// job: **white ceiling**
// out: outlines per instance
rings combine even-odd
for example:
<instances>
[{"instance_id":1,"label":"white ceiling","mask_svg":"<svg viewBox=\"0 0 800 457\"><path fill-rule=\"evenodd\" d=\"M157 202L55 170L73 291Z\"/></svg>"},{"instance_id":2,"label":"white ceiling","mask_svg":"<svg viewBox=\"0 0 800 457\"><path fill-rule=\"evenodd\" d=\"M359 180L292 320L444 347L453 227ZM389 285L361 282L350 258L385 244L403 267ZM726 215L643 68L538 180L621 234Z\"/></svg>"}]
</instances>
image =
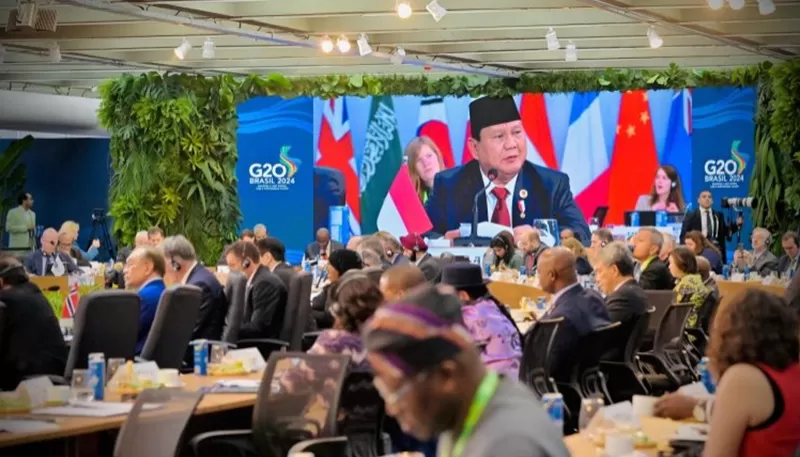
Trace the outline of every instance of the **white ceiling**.
<instances>
[{"instance_id":1,"label":"white ceiling","mask_svg":"<svg viewBox=\"0 0 800 457\"><path fill-rule=\"evenodd\" d=\"M736 12L729 7L712 11L703 0L438 0L449 12L438 24L424 9L427 0L411 0L415 14L405 21L394 13L395 0L191 0L124 2L102 2L99 11L74 4L98 0L66 0L46 7L58 11L58 26L55 32L0 32L0 42L6 47L5 62L0 65L0 89L53 92L91 97L94 85L123 72L139 72L153 69L258 74L315 75L335 73L432 73L478 72L514 75L526 71L603 69L607 67L664 68L672 62L692 68L729 68L795 57L800 51L800 0L773 0L778 10L767 17L759 14L756 0L746 0L746 7ZM354 45L349 55L323 53L316 44L324 34L335 38L344 33ZM396 46L405 47L409 60L416 60L418 65L393 65L386 56ZM366 33L376 54L360 58L354 43L359 33ZM548 52L544 37L549 26L555 28L563 49ZM652 23L665 42L662 48L651 50L645 33ZM184 36L194 46L185 61L178 60L172 52ZM570 39L578 48L579 61L565 63L563 48ZM217 45L214 59L202 59L201 46L207 36ZM8 12L16 6L16 0L0 0L0 19L4 25ZM63 59L58 63L50 62L46 51L54 42L59 45ZM260 39L207 30L211 27L248 34ZM178 25L153 19L157 16L194 24ZM294 46L277 44L274 40L289 42ZM432 62L430 71L419 65Z\"/></svg>"}]
</instances>

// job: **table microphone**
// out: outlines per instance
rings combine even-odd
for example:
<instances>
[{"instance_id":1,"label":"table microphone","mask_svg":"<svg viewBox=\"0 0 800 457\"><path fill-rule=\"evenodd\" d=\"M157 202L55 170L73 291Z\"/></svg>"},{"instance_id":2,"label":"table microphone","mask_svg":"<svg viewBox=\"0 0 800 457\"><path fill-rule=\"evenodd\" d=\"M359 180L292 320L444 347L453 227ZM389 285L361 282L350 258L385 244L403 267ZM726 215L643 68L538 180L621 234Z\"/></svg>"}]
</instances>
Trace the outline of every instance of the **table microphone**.
<instances>
[{"instance_id":1,"label":"table microphone","mask_svg":"<svg viewBox=\"0 0 800 457\"><path fill-rule=\"evenodd\" d=\"M484 195L489 188L497 178L498 174L498 170L495 168L488 169L487 175L489 182L488 184L475 194L472 211L473 213L473 218L471 228L470 239L473 244L477 241L478 213L478 202L480 197Z\"/></svg>"}]
</instances>

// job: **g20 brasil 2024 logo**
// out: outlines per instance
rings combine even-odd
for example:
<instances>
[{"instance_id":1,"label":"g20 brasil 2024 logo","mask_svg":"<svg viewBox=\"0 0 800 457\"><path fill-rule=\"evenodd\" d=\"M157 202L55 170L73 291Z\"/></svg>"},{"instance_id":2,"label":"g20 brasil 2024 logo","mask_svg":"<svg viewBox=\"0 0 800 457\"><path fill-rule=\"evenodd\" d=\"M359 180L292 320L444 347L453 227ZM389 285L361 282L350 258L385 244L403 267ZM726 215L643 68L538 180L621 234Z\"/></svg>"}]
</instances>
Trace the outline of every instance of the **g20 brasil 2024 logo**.
<instances>
[{"instance_id":1,"label":"g20 brasil 2024 logo","mask_svg":"<svg viewBox=\"0 0 800 457\"><path fill-rule=\"evenodd\" d=\"M729 159L718 159L706 161L704 165L705 183L709 183L711 188L735 188L746 183L744 174L749 157L749 155L739 151L741 140L734 140L731 145Z\"/></svg>"},{"instance_id":2,"label":"g20 brasil 2024 logo","mask_svg":"<svg viewBox=\"0 0 800 457\"><path fill-rule=\"evenodd\" d=\"M251 164L249 168L249 181L251 185L255 185L258 190L285 190L295 182L295 176L298 171L301 164L300 160L289 155L291 149L291 145L283 145L280 150L277 164L269 162Z\"/></svg>"}]
</instances>

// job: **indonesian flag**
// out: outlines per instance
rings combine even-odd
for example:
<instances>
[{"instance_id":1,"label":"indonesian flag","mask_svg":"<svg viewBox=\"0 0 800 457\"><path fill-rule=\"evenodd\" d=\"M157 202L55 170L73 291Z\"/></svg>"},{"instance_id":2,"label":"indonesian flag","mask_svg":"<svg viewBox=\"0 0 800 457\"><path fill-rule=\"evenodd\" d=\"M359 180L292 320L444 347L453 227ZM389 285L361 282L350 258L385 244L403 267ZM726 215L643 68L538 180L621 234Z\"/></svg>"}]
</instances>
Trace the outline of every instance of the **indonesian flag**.
<instances>
[{"instance_id":1,"label":"indonesian flag","mask_svg":"<svg viewBox=\"0 0 800 457\"><path fill-rule=\"evenodd\" d=\"M379 230L384 230L394 234L413 233L425 233L431 230L433 226L415 190L408 171L408 164L403 164L399 170L391 186L378 216L377 225Z\"/></svg>"},{"instance_id":2,"label":"indonesian flag","mask_svg":"<svg viewBox=\"0 0 800 457\"><path fill-rule=\"evenodd\" d=\"M65 299L64 304L62 311L62 318L73 318L78 306L79 302L79 284L76 282L70 285L70 289L69 293Z\"/></svg>"},{"instance_id":3,"label":"indonesian flag","mask_svg":"<svg viewBox=\"0 0 800 457\"><path fill-rule=\"evenodd\" d=\"M447 123L445 106L443 98L432 98L434 99L423 100L420 107L417 132L418 136L426 136L430 138L440 150L445 168L452 168L455 164L448 125Z\"/></svg>"},{"instance_id":4,"label":"indonesian flag","mask_svg":"<svg viewBox=\"0 0 800 457\"><path fill-rule=\"evenodd\" d=\"M535 164L557 170L558 166L548 118L544 94L540 93L526 93L521 96L519 106L520 116L527 139L527 157L529 161Z\"/></svg>"},{"instance_id":5,"label":"indonesian flag","mask_svg":"<svg viewBox=\"0 0 800 457\"><path fill-rule=\"evenodd\" d=\"M316 165L336 169L342 172L345 180L346 200L350 215L350 227L352 236L361 234L360 228L361 214L359 178L355 160L351 133L345 98L341 97L324 102L318 147L319 154Z\"/></svg>"}]
</instances>

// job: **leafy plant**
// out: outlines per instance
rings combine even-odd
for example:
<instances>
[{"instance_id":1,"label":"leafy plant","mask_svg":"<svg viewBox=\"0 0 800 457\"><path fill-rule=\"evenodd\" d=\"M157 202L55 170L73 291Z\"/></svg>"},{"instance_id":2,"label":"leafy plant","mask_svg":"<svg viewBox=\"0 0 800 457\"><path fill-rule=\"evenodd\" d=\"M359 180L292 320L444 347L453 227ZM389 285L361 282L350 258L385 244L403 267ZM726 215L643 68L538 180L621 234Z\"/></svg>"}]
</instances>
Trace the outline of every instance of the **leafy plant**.
<instances>
[{"instance_id":1,"label":"leafy plant","mask_svg":"<svg viewBox=\"0 0 800 457\"><path fill-rule=\"evenodd\" d=\"M49 303L54 313L57 318L61 318L63 311L65 297L58 291L42 291L45 297Z\"/></svg>"},{"instance_id":2,"label":"leafy plant","mask_svg":"<svg viewBox=\"0 0 800 457\"><path fill-rule=\"evenodd\" d=\"M20 161L22 155L32 144L34 139L30 134L24 138L12 141L0 156L0 223L0 227L5 228L5 218L9 210L17 205L17 197L23 192L26 181L26 169L25 164Z\"/></svg>"}]
</instances>

